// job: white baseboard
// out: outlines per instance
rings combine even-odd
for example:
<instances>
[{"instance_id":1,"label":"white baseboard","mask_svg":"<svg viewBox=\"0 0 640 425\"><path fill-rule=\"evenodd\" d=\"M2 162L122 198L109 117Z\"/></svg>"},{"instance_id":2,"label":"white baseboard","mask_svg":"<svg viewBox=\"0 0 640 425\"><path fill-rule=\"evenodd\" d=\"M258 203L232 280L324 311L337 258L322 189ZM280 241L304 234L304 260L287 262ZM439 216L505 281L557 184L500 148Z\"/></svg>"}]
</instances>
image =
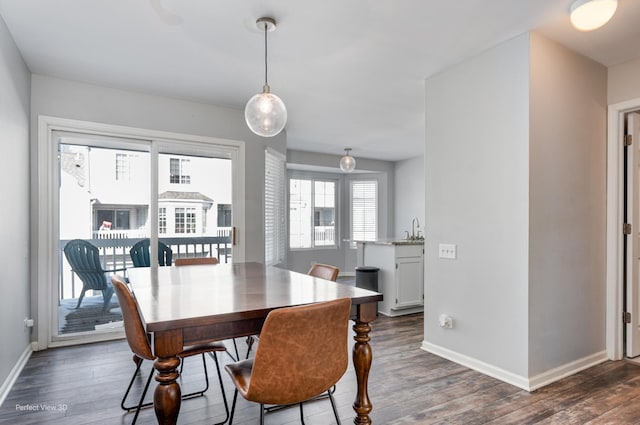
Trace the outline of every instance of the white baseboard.
<instances>
[{"instance_id":1,"label":"white baseboard","mask_svg":"<svg viewBox=\"0 0 640 425\"><path fill-rule=\"evenodd\" d=\"M5 400L18 377L23 369L27 363L33 351L31 345L30 343L25 349L12 369L0 388L0 408Z\"/></svg>"},{"instance_id":2,"label":"white baseboard","mask_svg":"<svg viewBox=\"0 0 640 425\"><path fill-rule=\"evenodd\" d=\"M608 360L606 350L566 364L542 373L531 378L524 377L475 359L439 346L423 341L420 348L426 351L432 353L507 383L528 391L533 391L554 382L583 370Z\"/></svg>"},{"instance_id":3,"label":"white baseboard","mask_svg":"<svg viewBox=\"0 0 640 425\"><path fill-rule=\"evenodd\" d=\"M596 365L608 360L607 352L605 350L577 360L556 368L550 370L530 378L529 383L532 391L588 368Z\"/></svg>"},{"instance_id":4,"label":"white baseboard","mask_svg":"<svg viewBox=\"0 0 640 425\"><path fill-rule=\"evenodd\" d=\"M507 371L489 364L436 345L423 341L421 347L424 350L462 365L520 388L529 391L529 383L527 378Z\"/></svg>"}]
</instances>

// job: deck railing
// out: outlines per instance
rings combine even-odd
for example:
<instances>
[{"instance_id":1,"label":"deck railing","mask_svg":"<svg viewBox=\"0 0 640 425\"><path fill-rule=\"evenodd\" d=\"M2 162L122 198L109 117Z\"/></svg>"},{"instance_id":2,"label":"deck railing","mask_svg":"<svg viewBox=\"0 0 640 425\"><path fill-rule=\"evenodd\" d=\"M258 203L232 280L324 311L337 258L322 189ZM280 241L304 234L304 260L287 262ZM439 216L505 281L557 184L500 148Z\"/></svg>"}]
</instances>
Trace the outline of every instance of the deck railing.
<instances>
[{"instance_id":1,"label":"deck railing","mask_svg":"<svg viewBox=\"0 0 640 425\"><path fill-rule=\"evenodd\" d=\"M335 245L335 226L314 226L314 238L315 246L320 246Z\"/></svg>"},{"instance_id":2,"label":"deck railing","mask_svg":"<svg viewBox=\"0 0 640 425\"><path fill-rule=\"evenodd\" d=\"M217 257L220 263L227 263L231 260L232 252L232 242L230 234L218 236L184 237L175 237L159 238L160 241L171 247L173 254L173 262L176 258L195 257ZM133 263L130 257L129 251L133 245L145 238L113 238L105 239L101 238L87 240L99 249L103 269L106 271L133 267ZM69 240L59 240L59 300L78 297L82 287L82 283L72 270L65 257L63 250Z\"/></svg>"}]
</instances>

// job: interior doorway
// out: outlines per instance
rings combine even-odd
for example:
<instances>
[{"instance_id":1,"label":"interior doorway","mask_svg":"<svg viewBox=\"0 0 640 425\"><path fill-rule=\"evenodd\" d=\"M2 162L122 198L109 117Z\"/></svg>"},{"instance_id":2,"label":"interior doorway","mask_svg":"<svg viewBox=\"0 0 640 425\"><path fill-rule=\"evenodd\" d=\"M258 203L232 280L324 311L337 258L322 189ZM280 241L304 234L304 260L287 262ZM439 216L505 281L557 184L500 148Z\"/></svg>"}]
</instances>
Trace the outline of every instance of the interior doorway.
<instances>
[{"instance_id":1,"label":"interior doorway","mask_svg":"<svg viewBox=\"0 0 640 425\"><path fill-rule=\"evenodd\" d=\"M628 214L626 200L625 181L625 148L624 144L626 115L632 112L640 110L640 98L609 105L608 110L607 147L607 163L606 264L606 347L607 357L611 360L619 360L625 357L628 336L626 332L627 310L626 300L638 299L626 293L625 280L628 280L625 258L627 240L625 236L625 220Z\"/></svg>"},{"instance_id":2,"label":"interior doorway","mask_svg":"<svg viewBox=\"0 0 640 425\"><path fill-rule=\"evenodd\" d=\"M623 338L624 342L624 355L628 358L636 358L640 356L640 112L634 111L624 114L624 157L623 161L624 177L624 228L623 232L625 240L623 251L623 276L624 287L623 291L624 307L623 321L625 326Z\"/></svg>"}]
</instances>

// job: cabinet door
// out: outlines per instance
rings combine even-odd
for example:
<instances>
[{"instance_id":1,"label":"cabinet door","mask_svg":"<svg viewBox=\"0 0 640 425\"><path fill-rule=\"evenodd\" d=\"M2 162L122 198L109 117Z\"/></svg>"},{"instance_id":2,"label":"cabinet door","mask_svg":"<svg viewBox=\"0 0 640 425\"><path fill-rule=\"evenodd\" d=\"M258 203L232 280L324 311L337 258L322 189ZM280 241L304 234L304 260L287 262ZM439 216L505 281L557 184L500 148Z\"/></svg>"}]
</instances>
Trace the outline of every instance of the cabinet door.
<instances>
[{"instance_id":1,"label":"cabinet door","mask_svg":"<svg viewBox=\"0 0 640 425\"><path fill-rule=\"evenodd\" d=\"M405 308L423 305L423 261L422 256L418 257L408 257L396 258L396 274L395 278L396 292L395 308Z\"/></svg>"}]
</instances>

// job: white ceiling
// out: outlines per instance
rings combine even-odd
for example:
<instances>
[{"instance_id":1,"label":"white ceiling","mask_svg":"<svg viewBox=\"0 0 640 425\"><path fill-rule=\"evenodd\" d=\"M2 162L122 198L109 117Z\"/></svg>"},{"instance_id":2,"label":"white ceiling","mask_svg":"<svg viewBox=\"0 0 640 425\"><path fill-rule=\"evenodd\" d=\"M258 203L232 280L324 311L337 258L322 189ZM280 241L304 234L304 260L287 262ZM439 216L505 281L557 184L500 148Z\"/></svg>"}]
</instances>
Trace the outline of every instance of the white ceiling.
<instances>
[{"instance_id":1,"label":"white ceiling","mask_svg":"<svg viewBox=\"0 0 640 425\"><path fill-rule=\"evenodd\" d=\"M278 22L278 29L269 35L269 81L272 91L282 98L288 107L287 141L291 149L341 154L344 147L353 147L353 156L397 161L424 153L424 79L464 59L534 28L547 36L609 67L640 56L640 0L619 0L619 10L607 26L590 33L577 32L569 25L568 12L572 0L325 0L319 1L271 0L0 0L0 12L31 72L111 87L193 100L242 110L246 101L263 88L263 37L254 24L260 16L273 16Z\"/></svg>"}]
</instances>

